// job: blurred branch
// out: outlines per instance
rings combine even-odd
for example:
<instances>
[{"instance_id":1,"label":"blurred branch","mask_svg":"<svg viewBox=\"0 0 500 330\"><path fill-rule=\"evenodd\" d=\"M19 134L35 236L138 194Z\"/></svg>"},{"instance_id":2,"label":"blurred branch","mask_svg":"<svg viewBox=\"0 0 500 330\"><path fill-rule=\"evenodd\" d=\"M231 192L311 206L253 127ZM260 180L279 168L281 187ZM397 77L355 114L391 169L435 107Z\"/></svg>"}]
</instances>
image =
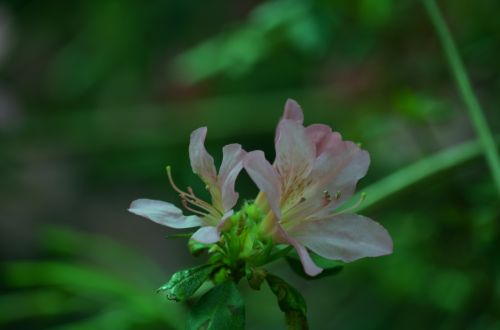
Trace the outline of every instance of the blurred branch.
<instances>
[{"instance_id":1,"label":"blurred branch","mask_svg":"<svg viewBox=\"0 0 500 330\"><path fill-rule=\"evenodd\" d=\"M435 0L423 0L423 3L438 35L446 57L460 93L466 105L470 119L479 138L480 143L486 158L495 183L500 194L500 158L498 154L492 134L488 126L482 109L473 91L462 61L449 30L437 5Z\"/></svg>"}]
</instances>

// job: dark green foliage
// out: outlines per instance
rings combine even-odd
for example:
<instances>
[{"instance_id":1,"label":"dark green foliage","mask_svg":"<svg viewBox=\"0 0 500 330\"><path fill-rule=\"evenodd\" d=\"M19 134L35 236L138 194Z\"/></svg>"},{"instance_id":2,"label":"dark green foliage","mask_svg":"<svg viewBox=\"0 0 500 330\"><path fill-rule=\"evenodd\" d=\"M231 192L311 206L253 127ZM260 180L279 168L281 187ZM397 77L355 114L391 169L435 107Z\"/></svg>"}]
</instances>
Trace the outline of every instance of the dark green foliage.
<instances>
[{"instance_id":1,"label":"dark green foliage","mask_svg":"<svg viewBox=\"0 0 500 330\"><path fill-rule=\"evenodd\" d=\"M187 330L237 330L244 329L245 323L245 309L243 300L235 283L231 281L227 281L212 288L211 290L204 294L191 310L188 317Z\"/></svg>"},{"instance_id":2,"label":"dark green foliage","mask_svg":"<svg viewBox=\"0 0 500 330\"><path fill-rule=\"evenodd\" d=\"M303 297L296 289L280 278L271 274L267 274L266 280L271 290L277 298L280 309L284 312L288 329L295 330L304 330L308 329L307 316L307 308L306 303Z\"/></svg>"},{"instance_id":3,"label":"dark green foliage","mask_svg":"<svg viewBox=\"0 0 500 330\"><path fill-rule=\"evenodd\" d=\"M309 284L307 291L310 326L319 329L499 329L500 283L500 211L496 193L477 142L431 26L419 1L407 0L234 1L192 2L181 0L140 2L133 0L18 1L7 0L0 3L0 136L1 254L8 263L1 274L0 329L160 329L184 327L186 307L154 294L154 289L180 266L192 263L182 240L162 241L163 235L174 232L126 215L125 205L142 193L178 204L177 195L167 188L163 166L170 162L174 166L179 186L190 186L204 198L204 187L188 167L187 146L190 132L199 126L209 126L207 148L219 162L223 144L241 143L246 150L262 148L272 161L274 129L285 99L292 96L305 108L306 124L326 123L370 152L372 162L367 176L358 183L359 190L369 193L359 212L383 224L395 239L395 253L388 257L361 260L348 265L341 275ZM499 0L438 0L494 134L500 133L500 85ZM249 329L270 330L283 329L283 320L268 289L246 295ZM36 244L41 225L62 223L73 231L44 236L44 248ZM241 198L255 198L256 189L243 174L237 184ZM272 267L282 272L287 263L278 260ZM174 76L168 69L190 74L184 77ZM192 250L196 255L207 248L201 245ZM87 231L99 231L99 238L88 236ZM213 274L224 280L225 270ZM300 265L296 270L305 276Z\"/></svg>"},{"instance_id":4,"label":"dark green foliage","mask_svg":"<svg viewBox=\"0 0 500 330\"><path fill-rule=\"evenodd\" d=\"M166 296L169 300L182 301L192 296L208 279L215 267L214 265L204 265L183 270L175 273L167 283L158 289L158 292L166 293Z\"/></svg>"}]
</instances>

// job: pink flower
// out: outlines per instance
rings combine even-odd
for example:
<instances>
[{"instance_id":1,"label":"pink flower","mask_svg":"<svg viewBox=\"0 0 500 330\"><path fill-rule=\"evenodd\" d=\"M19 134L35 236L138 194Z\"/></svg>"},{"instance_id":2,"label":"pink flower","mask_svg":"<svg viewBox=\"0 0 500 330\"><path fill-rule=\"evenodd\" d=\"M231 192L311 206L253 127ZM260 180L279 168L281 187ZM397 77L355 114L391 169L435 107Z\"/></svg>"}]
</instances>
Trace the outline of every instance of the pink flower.
<instances>
[{"instance_id":1,"label":"pink flower","mask_svg":"<svg viewBox=\"0 0 500 330\"><path fill-rule=\"evenodd\" d=\"M285 106L284 114L277 127L275 140L276 158L273 166L266 160L263 151L254 151L247 154L244 161L244 167L261 192L255 202L266 211L270 210L263 223L264 229L278 242L292 245L296 250L307 274L314 276L322 271L311 259L306 247L323 257L348 262L364 257L374 257L392 253L392 241L388 233L382 226L368 218L359 215L334 211L353 195L357 181L366 174L370 161L369 154L350 141L343 141L339 133L333 132L327 125L315 124L304 128L302 110L294 100L288 100Z\"/></svg>"},{"instance_id":2,"label":"pink flower","mask_svg":"<svg viewBox=\"0 0 500 330\"><path fill-rule=\"evenodd\" d=\"M194 131L191 135L189 151L192 170L203 180L212 198L212 202L208 203L197 198L190 187L187 193L179 189L173 181L169 166L167 170L169 179L173 187L180 195L184 207L196 215L184 216L182 210L170 203L156 200L140 199L133 201L130 206L129 211L163 225L174 228L182 228L201 227L193 234L192 238L202 243L208 244L217 242L220 238L220 231L226 221L233 213L232 209L235 205L239 196L234 189L236 179L241 170L245 152L239 144L226 145L223 149L223 158L219 173L217 173L212 156L206 150L204 144L208 128L203 127Z\"/></svg>"}]
</instances>

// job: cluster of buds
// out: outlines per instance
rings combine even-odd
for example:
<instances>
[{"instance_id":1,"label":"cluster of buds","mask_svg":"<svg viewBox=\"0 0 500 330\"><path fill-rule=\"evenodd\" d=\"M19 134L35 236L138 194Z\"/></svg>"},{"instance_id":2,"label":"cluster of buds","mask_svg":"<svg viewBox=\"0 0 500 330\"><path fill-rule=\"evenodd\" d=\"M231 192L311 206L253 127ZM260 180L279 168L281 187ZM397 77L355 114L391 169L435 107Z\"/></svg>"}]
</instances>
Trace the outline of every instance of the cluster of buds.
<instances>
[{"instance_id":1,"label":"cluster of buds","mask_svg":"<svg viewBox=\"0 0 500 330\"><path fill-rule=\"evenodd\" d=\"M192 169L204 182L211 197L210 202L198 198L192 189L181 190L174 182L170 167L166 167L171 186L178 192L184 207L192 215L184 215L182 210L170 203L156 200L140 199L133 201L128 211L163 225L174 228L200 227L191 236L189 245L193 252L204 249L209 251L209 263L220 265L223 275L237 281L246 273L295 250L305 273L310 276L317 276L323 269L312 260L310 251L323 258L348 262L364 257L380 256L392 253L392 240L385 229L371 219L352 213L353 208L347 209L340 207L353 196L357 182L366 174L370 161L369 154L353 142L343 141L341 135L324 124L303 125L303 111L294 100L288 100L285 105L284 113L277 126L275 138L276 158L271 164L261 150L246 152L238 143L224 146L222 163L218 172L212 157L205 148L204 144L207 133L207 127L199 128L191 134L189 153ZM253 201L245 203L238 211L234 211L239 195L235 190L236 178L244 168L260 191Z\"/></svg>"}]
</instances>

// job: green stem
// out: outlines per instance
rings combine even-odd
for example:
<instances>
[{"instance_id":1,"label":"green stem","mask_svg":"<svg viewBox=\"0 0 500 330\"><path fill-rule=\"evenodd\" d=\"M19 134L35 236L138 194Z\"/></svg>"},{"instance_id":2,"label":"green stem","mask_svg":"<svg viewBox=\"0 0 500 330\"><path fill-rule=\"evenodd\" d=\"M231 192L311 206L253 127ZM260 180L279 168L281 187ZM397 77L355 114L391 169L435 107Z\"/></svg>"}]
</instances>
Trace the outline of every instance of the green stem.
<instances>
[{"instance_id":1,"label":"green stem","mask_svg":"<svg viewBox=\"0 0 500 330\"><path fill-rule=\"evenodd\" d=\"M461 59L448 28L438 7L435 0L422 0L425 7L438 35L443 49L455 80L461 95L466 105L470 119L478 136L492 174L495 184L500 194L500 158L498 154L492 134L488 126L482 109L473 91L468 77Z\"/></svg>"},{"instance_id":2,"label":"green stem","mask_svg":"<svg viewBox=\"0 0 500 330\"><path fill-rule=\"evenodd\" d=\"M356 210L356 212L369 207L394 194L414 184L439 172L460 164L472 159L480 155L482 151L481 144L477 141L470 141L450 148L416 162L397 171L389 175L369 186L362 191L366 193L366 198L360 206ZM358 200L362 194L360 193L351 200Z\"/></svg>"}]
</instances>

